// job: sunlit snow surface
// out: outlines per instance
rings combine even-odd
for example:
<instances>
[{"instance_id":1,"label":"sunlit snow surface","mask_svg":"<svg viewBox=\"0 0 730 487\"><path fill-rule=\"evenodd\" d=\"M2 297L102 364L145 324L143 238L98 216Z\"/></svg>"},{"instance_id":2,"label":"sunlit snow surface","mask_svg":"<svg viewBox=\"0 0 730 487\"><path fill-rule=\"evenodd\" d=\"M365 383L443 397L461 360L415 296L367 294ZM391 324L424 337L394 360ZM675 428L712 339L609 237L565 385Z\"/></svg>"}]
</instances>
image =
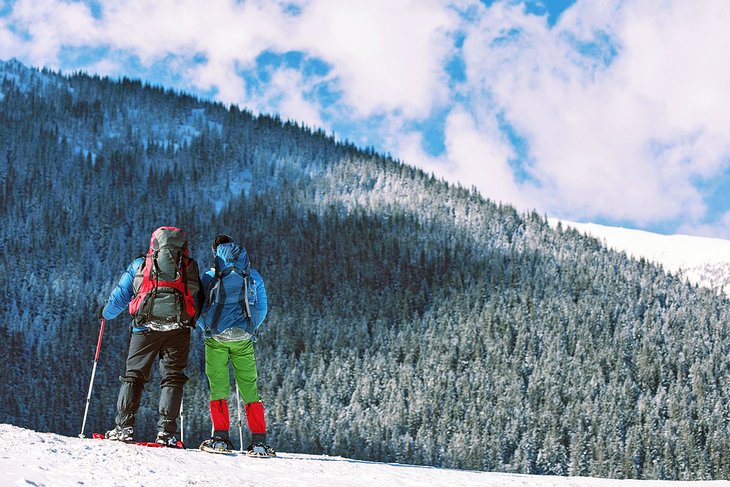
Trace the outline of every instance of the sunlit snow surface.
<instances>
[{"instance_id":1,"label":"sunlit snow surface","mask_svg":"<svg viewBox=\"0 0 730 487\"><path fill-rule=\"evenodd\" d=\"M636 258L642 258L660 264L666 270L676 274L680 273L692 283L703 286L720 290L730 295L730 241L721 239L682 235L663 235L649 232L618 227L612 227L589 223L580 223L561 221L563 228L572 227L601 241L608 247ZM549 219L551 226L556 227L558 220Z\"/></svg>"},{"instance_id":2,"label":"sunlit snow surface","mask_svg":"<svg viewBox=\"0 0 730 487\"><path fill-rule=\"evenodd\" d=\"M324 487L347 486L377 487L381 486L414 487L441 486L460 487L525 486L548 487L608 486L677 487L730 485L730 482L695 482L629 481L571 477L532 476L450 470L395 464L381 464L335 457L285 453L274 459L256 459L243 456L226 456L206 453L198 450L181 450L143 447L100 440L66 437L49 433L40 433L0 423L0 486L69 486L73 485L106 486L180 486L195 485L218 486L275 486Z\"/></svg>"}]
</instances>

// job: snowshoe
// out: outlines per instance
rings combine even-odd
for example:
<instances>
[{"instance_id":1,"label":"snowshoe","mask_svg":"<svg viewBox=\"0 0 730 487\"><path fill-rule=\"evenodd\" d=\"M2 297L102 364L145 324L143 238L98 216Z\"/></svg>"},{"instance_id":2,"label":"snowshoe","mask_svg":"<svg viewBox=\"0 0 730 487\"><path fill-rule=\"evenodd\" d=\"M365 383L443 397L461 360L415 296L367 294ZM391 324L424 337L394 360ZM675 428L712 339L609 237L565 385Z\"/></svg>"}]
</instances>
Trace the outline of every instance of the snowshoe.
<instances>
[{"instance_id":1,"label":"snowshoe","mask_svg":"<svg viewBox=\"0 0 730 487\"><path fill-rule=\"evenodd\" d=\"M269 458L276 457L276 453L274 449L264 443L251 443L246 450L246 455L250 457L263 458Z\"/></svg>"},{"instance_id":2,"label":"snowshoe","mask_svg":"<svg viewBox=\"0 0 730 487\"><path fill-rule=\"evenodd\" d=\"M175 448L184 449L184 445L181 441L177 440L172 444L153 442L140 441L136 441L132 440L124 441L116 437L113 441L121 441L128 444L147 447L154 447L158 448L171 447ZM105 434L97 433L93 433L91 438L95 439L108 440L113 438L108 438ZM111 431L106 434L110 434L113 432Z\"/></svg>"},{"instance_id":3,"label":"snowshoe","mask_svg":"<svg viewBox=\"0 0 730 487\"><path fill-rule=\"evenodd\" d=\"M179 441L174 434L163 431L158 432L155 442L158 445L166 447L179 448L185 448L182 446L182 442Z\"/></svg>"},{"instance_id":4,"label":"snowshoe","mask_svg":"<svg viewBox=\"0 0 730 487\"><path fill-rule=\"evenodd\" d=\"M133 437L134 433L132 426L123 427L117 426L115 428L109 431L104 435L105 439L116 441L120 441L128 443L134 441Z\"/></svg>"},{"instance_id":5,"label":"snowshoe","mask_svg":"<svg viewBox=\"0 0 730 487\"><path fill-rule=\"evenodd\" d=\"M234 446L230 440L218 436L214 436L209 439L203 441L200 445L200 450L212 453L225 454L233 454Z\"/></svg>"}]
</instances>

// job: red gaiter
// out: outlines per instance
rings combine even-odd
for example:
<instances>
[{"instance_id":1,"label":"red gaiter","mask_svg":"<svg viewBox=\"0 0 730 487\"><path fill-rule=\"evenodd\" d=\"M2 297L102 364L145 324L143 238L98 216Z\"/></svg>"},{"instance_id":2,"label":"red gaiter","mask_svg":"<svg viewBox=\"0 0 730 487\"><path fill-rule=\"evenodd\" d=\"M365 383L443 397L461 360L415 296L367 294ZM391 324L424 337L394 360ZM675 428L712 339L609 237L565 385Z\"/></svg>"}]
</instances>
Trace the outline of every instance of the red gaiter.
<instances>
[{"instance_id":1,"label":"red gaiter","mask_svg":"<svg viewBox=\"0 0 730 487\"><path fill-rule=\"evenodd\" d=\"M262 402L253 402L245 405L245 412L250 431L253 433L262 434L266 434L266 425L263 406Z\"/></svg>"},{"instance_id":2,"label":"red gaiter","mask_svg":"<svg viewBox=\"0 0 730 487\"><path fill-rule=\"evenodd\" d=\"M221 400L210 401L210 412L214 430L219 431L229 431L230 425L229 411L226 399L219 399Z\"/></svg>"}]
</instances>

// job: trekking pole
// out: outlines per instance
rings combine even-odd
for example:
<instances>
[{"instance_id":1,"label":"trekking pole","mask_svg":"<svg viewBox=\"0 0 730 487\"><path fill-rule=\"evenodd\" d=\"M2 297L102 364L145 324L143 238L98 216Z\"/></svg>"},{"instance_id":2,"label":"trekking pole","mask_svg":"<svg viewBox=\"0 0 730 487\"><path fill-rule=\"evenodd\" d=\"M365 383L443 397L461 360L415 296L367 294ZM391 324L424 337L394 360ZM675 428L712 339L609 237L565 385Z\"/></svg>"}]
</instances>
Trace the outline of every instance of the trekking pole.
<instances>
[{"instance_id":1,"label":"trekking pole","mask_svg":"<svg viewBox=\"0 0 730 487\"><path fill-rule=\"evenodd\" d=\"M92 371L90 383L88 392L87 396L81 431L79 435L80 438L84 438L84 432L93 386L100 350L105 323L105 319L101 317L101 322L95 356Z\"/></svg>"},{"instance_id":2,"label":"trekking pole","mask_svg":"<svg viewBox=\"0 0 730 487\"><path fill-rule=\"evenodd\" d=\"M181 437L180 441L184 444L184 417L185 419L184 412L184 393L181 397L180 415L181 421Z\"/></svg>"},{"instance_id":3,"label":"trekking pole","mask_svg":"<svg viewBox=\"0 0 730 487\"><path fill-rule=\"evenodd\" d=\"M237 422L239 433L240 451L243 452L243 450L242 423L241 410L240 395L238 383L236 383L236 396L237 400L238 420Z\"/></svg>"}]
</instances>

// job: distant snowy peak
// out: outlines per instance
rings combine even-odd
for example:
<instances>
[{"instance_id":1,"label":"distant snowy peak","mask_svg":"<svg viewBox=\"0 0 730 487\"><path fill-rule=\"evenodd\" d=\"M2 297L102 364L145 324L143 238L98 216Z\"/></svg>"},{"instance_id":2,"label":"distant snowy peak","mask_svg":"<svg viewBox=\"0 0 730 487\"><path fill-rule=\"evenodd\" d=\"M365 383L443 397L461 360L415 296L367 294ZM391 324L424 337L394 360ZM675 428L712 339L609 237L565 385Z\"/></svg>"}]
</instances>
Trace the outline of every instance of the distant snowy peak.
<instances>
[{"instance_id":1,"label":"distant snowy peak","mask_svg":"<svg viewBox=\"0 0 730 487\"><path fill-rule=\"evenodd\" d=\"M25 66L25 65L15 58L12 58L8 60L0 60L0 72L16 73L30 69Z\"/></svg>"},{"instance_id":2,"label":"distant snowy peak","mask_svg":"<svg viewBox=\"0 0 730 487\"><path fill-rule=\"evenodd\" d=\"M5 80L12 80L16 88L25 93L38 86L46 86L50 84L58 86L61 82L60 76L45 69L41 71L35 68L29 68L16 59L12 58L5 61L0 60L0 100L2 100L2 82Z\"/></svg>"},{"instance_id":3,"label":"distant snowy peak","mask_svg":"<svg viewBox=\"0 0 730 487\"><path fill-rule=\"evenodd\" d=\"M8 60L0 60L0 77L5 78L15 79L15 80L30 76L34 72L38 71L27 67L15 58L12 58Z\"/></svg>"},{"instance_id":4,"label":"distant snowy peak","mask_svg":"<svg viewBox=\"0 0 730 487\"><path fill-rule=\"evenodd\" d=\"M571 227L601 241L609 248L626 254L635 258L642 258L660 265L667 271L685 276L691 283L719 290L730 295L730 241L714 238L680 235L663 235L650 232L619 227L613 227L590 223L579 223L554 219L549 219L551 226L556 227L559 221L564 228Z\"/></svg>"}]
</instances>

